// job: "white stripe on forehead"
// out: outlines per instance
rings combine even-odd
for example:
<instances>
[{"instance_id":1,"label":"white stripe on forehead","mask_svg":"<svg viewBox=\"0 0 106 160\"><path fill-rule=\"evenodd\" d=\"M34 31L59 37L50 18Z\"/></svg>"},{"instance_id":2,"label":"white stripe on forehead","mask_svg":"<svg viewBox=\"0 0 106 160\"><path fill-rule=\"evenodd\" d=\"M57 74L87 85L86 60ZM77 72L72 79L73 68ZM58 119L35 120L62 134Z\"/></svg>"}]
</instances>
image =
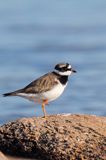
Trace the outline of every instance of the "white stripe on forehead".
<instances>
[{"instance_id":1,"label":"white stripe on forehead","mask_svg":"<svg viewBox=\"0 0 106 160\"><path fill-rule=\"evenodd\" d=\"M70 65L69 64L68 69L71 69L73 67Z\"/></svg>"}]
</instances>

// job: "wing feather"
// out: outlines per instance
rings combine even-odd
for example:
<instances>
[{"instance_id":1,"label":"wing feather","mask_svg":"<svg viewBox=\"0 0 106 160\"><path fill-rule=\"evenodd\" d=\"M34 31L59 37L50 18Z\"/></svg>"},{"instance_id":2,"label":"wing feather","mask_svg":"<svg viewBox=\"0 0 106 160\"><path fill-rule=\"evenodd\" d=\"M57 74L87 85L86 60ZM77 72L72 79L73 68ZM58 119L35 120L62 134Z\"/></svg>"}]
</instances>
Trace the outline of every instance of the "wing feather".
<instances>
[{"instance_id":1,"label":"wing feather","mask_svg":"<svg viewBox=\"0 0 106 160\"><path fill-rule=\"evenodd\" d=\"M46 74L38 79L32 82L23 89L21 93L36 93L34 94L39 93L41 93L49 90L53 88L57 83L57 81L54 81L55 76L54 78L55 74L54 76L53 72Z\"/></svg>"}]
</instances>

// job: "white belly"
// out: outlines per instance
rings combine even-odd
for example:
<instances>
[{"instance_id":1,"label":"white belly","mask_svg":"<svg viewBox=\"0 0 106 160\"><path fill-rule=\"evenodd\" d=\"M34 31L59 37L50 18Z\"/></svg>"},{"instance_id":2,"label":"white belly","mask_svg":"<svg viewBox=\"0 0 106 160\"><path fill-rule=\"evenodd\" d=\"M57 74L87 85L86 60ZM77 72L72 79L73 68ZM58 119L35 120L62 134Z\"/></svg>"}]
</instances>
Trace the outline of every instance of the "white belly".
<instances>
[{"instance_id":1,"label":"white belly","mask_svg":"<svg viewBox=\"0 0 106 160\"><path fill-rule=\"evenodd\" d=\"M45 92L41 94L41 97L44 97L44 99L48 99L49 102L54 100L58 98L63 92L66 86L67 85L62 86L64 85L59 84L55 86L52 90Z\"/></svg>"},{"instance_id":2,"label":"white belly","mask_svg":"<svg viewBox=\"0 0 106 160\"><path fill-rule=\"evenodd\" d=\"M56 85L52 90L44 92L45 93L35 94L34 93L32 94L33 93L28 94L22 93L18 93L17 95L30 100L33 101L37 102L38 101L39 102L46 99L48 100L48 102L52 101L58 98L63 92L67 84L65 85L63 85L59 83L59 84Z\"/></svg>"}]
</instances>

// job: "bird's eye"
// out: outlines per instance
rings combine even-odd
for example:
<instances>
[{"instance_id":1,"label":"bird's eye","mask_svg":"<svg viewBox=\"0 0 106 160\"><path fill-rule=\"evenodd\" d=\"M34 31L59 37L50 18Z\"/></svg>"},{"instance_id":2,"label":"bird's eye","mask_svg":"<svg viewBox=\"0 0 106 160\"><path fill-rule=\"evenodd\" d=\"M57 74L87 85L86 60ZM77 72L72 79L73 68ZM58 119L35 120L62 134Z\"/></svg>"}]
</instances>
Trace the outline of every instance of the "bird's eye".
<instances>
[{"instance_id":1,"label":"bird's eye","mask_svg":"<svg viewBox=\"0 0 106 160\"><path fill-rule=\"evenodd\" d=\"M61 71L65 72L63 71L67 71L67 67L63 67L62 66Z\"/></svg>"}]
</instances>

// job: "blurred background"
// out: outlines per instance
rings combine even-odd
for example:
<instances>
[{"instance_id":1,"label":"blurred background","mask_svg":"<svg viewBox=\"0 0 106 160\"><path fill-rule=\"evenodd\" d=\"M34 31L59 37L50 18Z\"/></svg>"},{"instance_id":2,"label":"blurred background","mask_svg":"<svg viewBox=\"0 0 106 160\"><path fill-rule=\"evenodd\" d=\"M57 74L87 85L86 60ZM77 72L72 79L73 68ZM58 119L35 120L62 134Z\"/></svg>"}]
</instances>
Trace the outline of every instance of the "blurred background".
<instances>
[{"instance_id":1,"label":"blurred background","mask_svg":"<svg viewBox=\"0 0 106 160\"><path fill-rule=\"evenodd\" d=\"M38 116L42 116L42 111L40 105L39 105L18 97L9 97L5 98L1 96L3 93L15 90L23 87L46 72L53 71L54 65L60 62L66 62L71 63L73 67L77 70L77 73L70 77L69 83L65 91L61 97L55 101L50 103L46 108L48 114L67 113L93 114L101 116L106 116L106 42L106 0L94 0L84 1L86 0L74 1L52 0L54 1L46 0L42 1L32 0L9 0L5 1L0 1L0 96L0 124L22 117Z\"/></svg>"}]
</instances>

